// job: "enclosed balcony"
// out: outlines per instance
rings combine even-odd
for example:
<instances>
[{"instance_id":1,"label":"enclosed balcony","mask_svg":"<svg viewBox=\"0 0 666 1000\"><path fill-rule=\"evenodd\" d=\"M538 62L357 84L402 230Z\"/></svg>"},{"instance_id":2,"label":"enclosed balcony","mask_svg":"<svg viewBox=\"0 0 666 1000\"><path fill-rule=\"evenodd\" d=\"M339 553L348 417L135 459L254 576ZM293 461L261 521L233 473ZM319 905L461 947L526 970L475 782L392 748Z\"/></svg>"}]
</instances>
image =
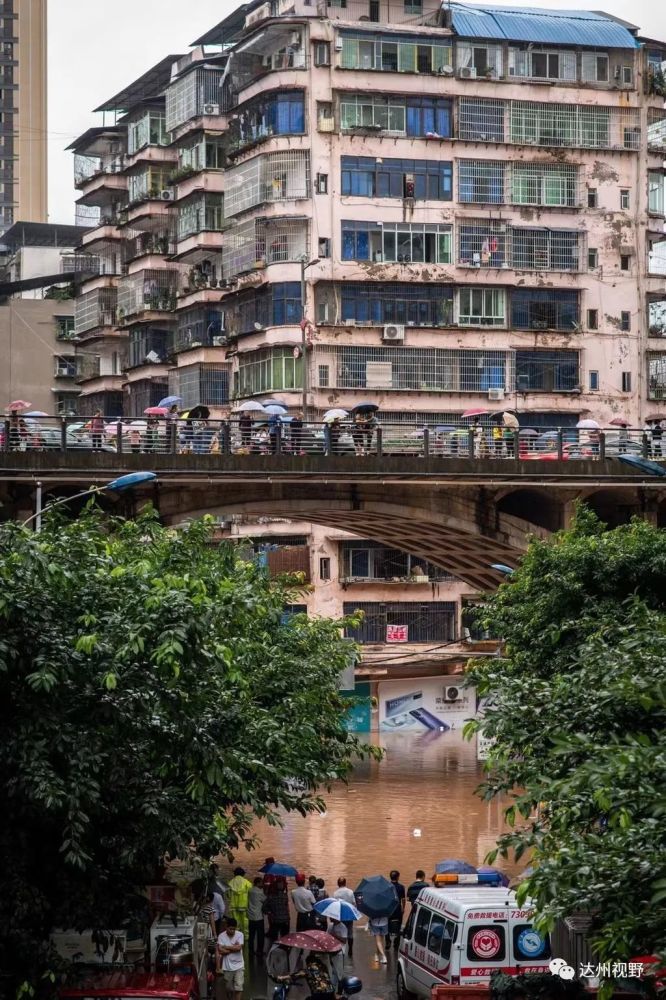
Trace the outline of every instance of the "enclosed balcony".
<instances>
[{"instance_id":1,"label":"enclosed balcony","mask_svg":"<svg viewBox=\"0 0 666 1000\"><path fill-rule=\"evenodd\" d=\"M466 219L458 225L458 265L482 268L514 268L520 270L534 270L579 271L584 258L585 234L579 230L552 229L537 227L514 227L506 223L485 219Z\"/></svg>"},{"instance_id":2,"label":"enclosed balcony","mask_svg":"<svg viewBox=\"0 0 666 1000\"><path fill-rule=\"evenodd\" d=\"M648 329L650 337L662 337L666 336L666 295L650 297L647 307L648 311Z\"/></svg>"},{"instance_id":3,"label":"enclosed balcony","mask_svg":"<svg viewBox=\"0 0 666 1000\"><path fill-rule=\"evenodd\" d=\"M254 219L236 226L225 236L222 258L225 279L276 263L283 263L301 261L305 255L309 260L309 224L307 219L294 219L281 218L272 220Z\"/></svg>"},{"instance_id":4,"label":"enclosed balcony","mask_svg":"<svg viewBox=\"0 0 666 1000\"><path fill-rule=\"evenodd\" d=\"M299 326L302 317L301 296L301 288L300 281L294 282L281 282L265 286L257 290L240 293L225 303L225 318L227 335L231 337L255 333L267 327L280 326Z\"/></svg>"},{"instance_id":5,"label":"enclosed balcony","mask_svg":"<svg viewBox=\"0 0 666 1000\"><path fill-rule=\"evenodd\" d=\"M130 156L150 146L163 147L170 145L170 137L166 128L166 117L164 112L160 110L150 109L132 114L127 121L127 151Z\"/></svg>"},{"instance_id":6,"label":"enclosed balcony","mask_svg":"<svg viewBox=\"0 0 666 1000\"><path fill-rule=\"evenodd\" d=\"M648 112L647 143L649 151L661 154L666 153L666 110L652 108L648 108Z\"/></svg>"},{"instance_id":7,"label":"enclosed balcony","mask_svg":"<svg viewBox=\"0 0 666 1000\"><path fill-rule=\"evenodd\" d=\"M126 149L126 129L122 126L90 128L66 149L74 151L74 184L79 189L84 188L91 179L101 174L118 174L123 168L123 155Z\"/></svg>"},{"instance_id":8,"label":"enclosed balcony","mask_svg":"<svg viewBox=\"0 0 666 1000\"><path fill-rule=\"evenodd\" d=\"M309 151L304 150L289 150L257 156L229 170L225 179L225 214L229 218L264 203L306 199L311 195Z\"/></svg>"},{"instance_id":9,"label":"enclosed balcony","mask_svg":"<svg viewBox=\"0 0 666 1000\"><path fill-rule=\"evenodd\" d=\"M99 288L83 294L75 300L75 332L77 337L82 337L89 334L98 329L113 328L116 324L117 290L113 288Z\"/></svg>"},{"instance_id":10,"label":"enclosed balcony","mask_svg":"<svg viewBox=\"0 0 666 1000\"><path fill-rule=\"evenodd\" d=\"M118 282L118 321L123 322L150 312L171 312L175 309L178 273L176 270L158 269L148 269L137 273L124 276Z\"/></svg>"},{"instance_id":11,"label":"enclosed balcony","mask_svg":"<svg viewBox=\"0 0 666 1000\"><path fill-rule=\"evenodd\" d=\"M357 583L406 584L422 584L455 579L444 570L429 563L421 557L415 556L398 549L387 548L380 543L356 540L341 543L341 562L340 575L341 583L348 585Z\"/></svg>"},{"instance_id":12,"label":"enclosed balcony","mask_svg":"<svg viewBox=\"0 0 666 1000\"><path fill-rule=\"evenodd\" d=\"M453 642L456 638L456 604L452 602L398 602L394 603L347 602L343 603L343 616L352 616L357 609L365 612L362 624L354 629L346 629L345 635L362 644L383 644L389 642L427 643L434 642Z\"/></svg>"},{"instance_id":13,"label":"enclosed balcony","mask_svg":"<svg viewBox=\"0 0 666 1000\"><path fill-rule=\"evenodd\" d=\"M166 112L165 123L167 131L172 133L195 119L205 116L215 116L221 114L221 88L224 78L224 69L209 65L192 67L166 89Z\"/></svg>"},{"instance_id":14,"label":"enclosed balcony","mask_svg":"<svg viewBox=\"0 0 666 1000\"><path fill-rule=\"evenodd\" d=\"M171 183L177 183L203 170L222 170L226 165L226 154L225 141L222 134L202 132L178 147L178 161L177 168L171 176Z\"/></svg>"},{"instance_id":15,"label":"enclosed balcony","mask_svg":"<svg viewBox=\"0 0 666 1000\"><path fill-rule=\"evenodd\" d=\"M177 317L177 325L173 335L172 346L175 353L202 347L218 347L226 345L225 320L224 312L218 308L194 307L178 311Z\"/></svg>"},{"instance_id":16,"label":"enclosed balcony","mask_svg":"<svg viewBox=\"0 0 666 1000\"><path fill-rule=\"evenodd\" d=\"M305 27L294 24L272 24L240 44L232 54L227 82L231 102L235 103L239 92L257 80L274 71L305 69L307 64L305 37Z\"/></svg>"},{"instance_id":17,"label":"enclosed balcony","mask_svg":"<svg viewBox=\"0 0 666 1000\"><path fill-rule=\"evenodd\" d=\"M662 402L666 400L666 352L654 352L648 354L647 358L648 374L648 399Z\"/></svg>"},{"instance_id":18,"label":"enclosed balcony","mask_svg":"<svg viewBox=\"0 0 666 1000\"><path fill-rule=\"evenodd\" d=\"M170 165L156 166L130 173L127 179L128 201L130 206L137 204L150 199L157 200L171 200L172 195L169 190L169 182L172 172Z\"/></svg>"},{"instance_id":19,"label":"enclosed balcony","mask_svg":"<svg viewBox=\"0 0 666 1000\"><path fill-rule=\"evenodd\" d=\"M264 94L244 105L230 117L227 138L227 154L232 157L274 136L303 135L306 131L304 90L286 90L276 93Z\"/></svg>"},{"instance_id":20,"label":"enclosed balcony","mask_svg":"<svg viewBox=\"0 0 666 1000\"><path fill-rule=\"evenodd\" d=\"M224 195L216 193L200 193L179 202L177 206L176 239L179 243L184 240L204 232L223 232L227 226L224 213Z\"/></svg>"},{"instance_id":21,"label":"enclosed balcony","mask_svg":"<svg viewBox=\"0 0 666 1000\"><path fill-rule=\"evenodd\" d=\"M78 354L76 359L77 363L76 382L83 383L96 378L122 376L126 366L127 357L125 351L115 351L108 355L102 355L85 352Z\"/></svg>"},{"instance_id":22,"label":"enclosed balcony","mask_svg":"<svg viewBox=\"0 0 666 1000\"><path fill-rule=\"evenodd\" d=\"M132 368L147 365L157 365L166 363L169 355L169 342L172 331L148 325L134 327L129 331L128 348L128 356L127 367Z\"/></svg>"},{"instance_id":23,"label":"enclosed balcony","mask_svg":"<svg viewBox=\"0 0 666 1000\"><path fill-rule=\"evenodd\" d=\"M190 409L199 404L211 407L227 407L229 402L230 365L222 363L196 363L173 369L169 373L169 393L180 396L182 400L182 406L186 409Z\"/></svg>"},{"instance_id":24,"label":"enclosed balcony","mask_svg":"<svg viewBox=\"0 0 666 1000\"><path fill-rule=\"evenodd\" d=\"M125 400L123 406L123 411L126 416L135 417L142 417L146 408L153 406L157 406L161 399L168 395L168 380L165 376L161 378L143 378L131 381L125 387Z\"/></svg>"}]
</instances>

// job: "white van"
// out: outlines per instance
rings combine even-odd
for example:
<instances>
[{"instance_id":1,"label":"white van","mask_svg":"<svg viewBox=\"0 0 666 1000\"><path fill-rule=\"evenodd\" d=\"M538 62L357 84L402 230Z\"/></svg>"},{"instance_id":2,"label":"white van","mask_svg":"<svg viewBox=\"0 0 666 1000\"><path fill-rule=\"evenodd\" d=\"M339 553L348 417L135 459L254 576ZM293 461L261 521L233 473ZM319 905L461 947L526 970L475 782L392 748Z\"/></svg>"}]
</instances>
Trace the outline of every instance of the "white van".
<instances>
[{"instance_id":1,"label":"white van","mask_svg":"<svg viewBox=\"0 0 666 1000\"><path fill-rule=\"evenodd\" d=\"M422 890L412 908L400 941L397 978L398 998L405 1000L411 995L430 997L432 987L439 985L464 985L487 981L495 970L509 974L547 972L550 955L549 941L538 933L529 922L534 910L528 900L521 908L517 905L515 892L505 888L487 888L472 886L447 888L427 888Z\"/></svg>"}]
</instances>

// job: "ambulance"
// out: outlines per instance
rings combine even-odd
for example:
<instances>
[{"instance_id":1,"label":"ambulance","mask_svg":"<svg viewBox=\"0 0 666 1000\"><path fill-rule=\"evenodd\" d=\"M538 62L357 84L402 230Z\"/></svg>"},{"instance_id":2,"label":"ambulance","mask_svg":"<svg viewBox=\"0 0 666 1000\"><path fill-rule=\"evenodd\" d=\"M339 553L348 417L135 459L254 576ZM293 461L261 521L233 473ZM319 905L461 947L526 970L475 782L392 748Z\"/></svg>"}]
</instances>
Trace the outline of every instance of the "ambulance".
<instances>
[{"instance_id":1,"label":"ambulance","mask_svg":"<svg viewBox=\"0 0 666 1000\"><path fill-rule=\"evenodd\" d=\"M400 941L397 976L397 989L399 1000L407 1000L414 996L430 997L432 987L446 985L468 985L488 982L492 973L498 971L511 975L549 971L550 947L548 939L537 932L530 922L534 912L529 900L519 907L514 890L477 884L456 884L441 888L426 888L422 890L412 908Z\"/></svg>"}]
</instances>

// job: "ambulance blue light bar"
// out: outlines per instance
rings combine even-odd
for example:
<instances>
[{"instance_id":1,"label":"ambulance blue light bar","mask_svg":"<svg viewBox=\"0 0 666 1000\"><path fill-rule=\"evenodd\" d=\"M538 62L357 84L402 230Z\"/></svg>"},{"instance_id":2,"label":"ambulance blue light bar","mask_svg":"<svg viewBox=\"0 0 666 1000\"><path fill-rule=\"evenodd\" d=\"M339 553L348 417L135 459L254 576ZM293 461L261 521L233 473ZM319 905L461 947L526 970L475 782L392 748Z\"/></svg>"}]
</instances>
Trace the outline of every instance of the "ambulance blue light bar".
<instances>
[{"instance_id":1,"label":"ambulance blue light bar","mask_svg":"<svg viewBox=\"0 0 666 1000\"><path fill-rule=\"evenodd\" d=\"M435 887L440 887L452 885L474 885L497 886L502 885L501 874L493 872L471 874L443 873L435 874L434 879L434 883Z\"/></svg>"}]
</instances>

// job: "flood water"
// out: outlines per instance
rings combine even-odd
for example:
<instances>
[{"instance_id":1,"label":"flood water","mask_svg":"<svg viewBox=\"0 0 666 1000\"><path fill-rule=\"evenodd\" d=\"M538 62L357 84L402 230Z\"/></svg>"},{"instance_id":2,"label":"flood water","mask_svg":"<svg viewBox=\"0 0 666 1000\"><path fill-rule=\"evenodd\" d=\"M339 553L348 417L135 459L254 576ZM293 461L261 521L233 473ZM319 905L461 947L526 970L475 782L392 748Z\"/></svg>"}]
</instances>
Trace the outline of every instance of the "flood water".
<instances>
[{"instance_id":1,"label":"flood water","mask_svg":"<svg viewBox=\"0 0 666 1000\"><path fill-rule=\"evenodd\" d=\"M482 764L476 760L476 743L463 740L460 729L446 732L373 734L364 738L386 750L380 763L364 761L357 766L348 786L339 782L326 796L327 813L304 818L295 814L285 816L282 829L259 824L256 829L261 843L253 852L239 851L235 861L253 876L268 855L323 878L332 893L338 876L344 875L353 889L363 875L386 873L397 867L404 883L412 882L416 868L423 868L429 878L437 861L449 856L480 865L504 828L501 801L486 803L473 793L483 777ZM504 861L501 865L510 875L519 869Z\"/></svg>"}]
</instances>

